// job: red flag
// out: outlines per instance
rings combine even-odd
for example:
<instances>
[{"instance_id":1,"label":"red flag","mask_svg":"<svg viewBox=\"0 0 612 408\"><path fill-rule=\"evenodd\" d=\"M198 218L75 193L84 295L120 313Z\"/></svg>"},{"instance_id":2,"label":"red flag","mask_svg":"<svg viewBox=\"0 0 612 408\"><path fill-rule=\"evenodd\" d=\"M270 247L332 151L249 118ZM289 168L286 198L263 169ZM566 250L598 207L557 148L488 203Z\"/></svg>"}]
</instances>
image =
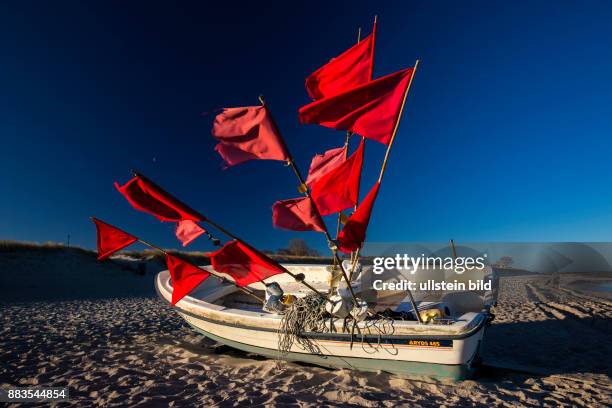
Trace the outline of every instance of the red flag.
<instances>
[{"instance_id":1,"label":"red flag","mask_svg":"<svg viewBox=\"0 0 612 408\"><path fill-rule=\"evenodd\" d=\"M285 272L281 266L275 261L239 240L234 240L227 243L220 249L210 254L211 262L212 266L216 271L228 274L234 279L237 285L242 287L278 274Z\"/></svg>"},{"instance_id":2,"label":"red flag","mask_svg":"<svg viewBox=\"0 0 612 408\"><path fill-rule=\"evenodd\" d=\"M290 157L279 133L266 107L262 106L251 106L249 107L226 108L216 117L213 125L212 134L219 142L215 148L225 161L228 167L254 159L287 161Z\"/></svg>"},{"instance_id":3,"label":"red flag","mask_svg":"<svg viewBox=\"0 0 612 408\"><path fill-rule=\"evenodd\" d=\"M342 252L349 253L358 249L363 245L366 237L366 232L369 222L374 202L379 190L380 184L378 181L359 205L356 211L348 219L343 229L338 236L338 247Z\"/></svg>"},{"instance_id":4,"label":"red flag","mask_svg":"<svg viewBox=\"0 0 612 408\"><path fill-rule=\"evenodd\" d=\"M130 245L139 239L111 225L92 217L92 219L95 224L97 231L97 242L98 260L102 260L108 257L114 253Z\"/></svg>"},{"instance_id":5,"label":"red flag","mask_svg":"<svg viewBox=\"0 0 612 408\"><path fill-rule=\"evenodd\" d=\"M318 154L313 157L310 167L306 182L307 186L311 186L324 175L338 166L345 161L345 147L332 149L325 152L321 155Z\"/></svg>"},{"instance_id":6,"label":"red flag","mask_svg":"<svg viewBox=\"0 0 612 408\"><path fill-rule=\"evenodd\" d=\"M281 201L277 201L273 206L273 225L278 228L296 231L306 231L310 230L324 232L325 226L323 221L314 208L311 200L307 197L302 197Z\"/></svg>"},{"instance_id":7,"label":"red flag","mask_svg":"<svg viewBox=\"0 0 612 408\"><path fill-rule=\"evenodd\" d=\"M338 130L348 130L384 144L389 143L398 119L413 72L415 68L409 68L375 80L344 93L310 103L299 110L299 119L302 124L318 124L322 126Z\"/></svg>"},{"instance_id":8,"label":"red flag","mask_svg":"<svg viewBox=\"0 0 612 408\"><path fill-rule=\"evenodd\" d=\"M177 223L177 227L175 233L177 237L182 243L183 247L185 247L194 240L198 237L207 231L191 220L182 220Z\"/></svg>"},{"instance_id":9,"label":"red flag","mask_svg":"<svg viewBox=\"0 0 612 408\"><path fill-rule=\"evenodd\" d=\"M311 194L316 204L321 215L328 215L355 206L358 200L360 178L364 152L364 142L363 138L358 149L343 163L323 176L311 186L312 188Z\"/></svg>"},{"instance_id":10,"label":"red flag","mask_svg":"<svg viewBox=\"0 0 612 408\"><path fill-rule=\"evenodd\" d=\"M199 214L178 200L142 175L137 175L121 187L116 181L115 185L118 190L130 203L135 208L141 211L146 212L156 217L161 221L178 222L184 220L201 221L205 220Z\"/></svg>"},{"instance_id":11,"label":"red flag","mask_svg":"<svg viewBox=\"0 0 612 408\"><path fill-rule=\"evenodd\" d=\"M373 64L376 25L374 25L374 30L372 34L361 41L311 74L306 80L305 86L310 97L315 100L336 95L349 90L365 83L371 80Z\"/></svg>"},{"instance_id":12,"label":"red flag","mask_svg":"<svg viewBox=\"0 0 612 408\"><path fill-rule=\"evenodd\" d=\"M115 184L116 188L128 201L133 207L139 210L150 214L162 221L171 222L177 222L176 237L186 246L205 231L194 223L206 220L198 213L165 191L147 178L141 175L137 175L121 187L116 181ZM192 221L192 224L185 224L181 225L181 221Z\"/></svg>"},{"instance_id":13,"label":"red flag","mask_svg":"<svg viewBox=\"0 0 612 408\"><path fill-rule=\"evenodd\" d=\"M166 263L171 276L173 289L171 303L174 305L193 290L202 282L210 276L209 272L190 263L174 256L166 253Z\"/></svg>"}]
</instances>

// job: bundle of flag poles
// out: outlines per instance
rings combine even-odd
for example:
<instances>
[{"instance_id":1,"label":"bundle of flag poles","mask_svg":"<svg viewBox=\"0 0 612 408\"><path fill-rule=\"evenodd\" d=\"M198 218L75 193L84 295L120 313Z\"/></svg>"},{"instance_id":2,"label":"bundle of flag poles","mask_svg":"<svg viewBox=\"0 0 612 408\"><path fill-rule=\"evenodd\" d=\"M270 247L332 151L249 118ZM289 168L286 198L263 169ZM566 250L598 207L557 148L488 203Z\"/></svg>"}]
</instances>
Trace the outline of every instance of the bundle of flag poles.
<instances>
[{"instance_id":1,"label":"bundle of flag poles","mask_svg":"<svg viewBox=\"0 0 612 408\"><path fill-rule=\"evenodd\" d=\"M373 76L377 23L375 18L372 33L312 73L305 81L306 92L313 101L299 109L298 116L301 124L314 124L346 132L346 141L343 146L329 150L313 157L306 179L302 177L264 99L260 96L260 105L226 108L214 118L212 134L218 143L215 148L224 161L227 168L252 160L273 160L285 162L292 168L299 182L298 190L303 196L276 201L272 206L272 222L275 227L295 231L316 231L324 234L335 261L356 302L348 276L337 252L351 253L355 262L366 238L366 233L400 121L405 102L418 62L414 66L377 78ZM229 275L232 279L223 278L255 297L247 286L280 273L288 273L310 289L322 296L299 275L295 275L224 228L182 202L142 175L135 173L133 178L123 185L115 184L118 190L134 208L152 215L163 222L176 223L176 237L185 246L204 234L216 245L221 244L204 225L211 226L232 239L216 251L208 254L214 271ZM210 276L212 273L165 252L174 288L172 304L177 302ZM359 199L361 175L364 161L366 138L387 146L378 179L360 203ZM103 259L121 249L138 241L164 252L158 248L100 220L94 219L98 232L99 259ZM339 221L336 239L332 239L323 217L336 214L344 225L341 230ZM356 150L349 155L349 139L352 134L361 135L361 140ZM355 209L347 219L340 215L347 209Z\"/></svg>"}]
</instances>

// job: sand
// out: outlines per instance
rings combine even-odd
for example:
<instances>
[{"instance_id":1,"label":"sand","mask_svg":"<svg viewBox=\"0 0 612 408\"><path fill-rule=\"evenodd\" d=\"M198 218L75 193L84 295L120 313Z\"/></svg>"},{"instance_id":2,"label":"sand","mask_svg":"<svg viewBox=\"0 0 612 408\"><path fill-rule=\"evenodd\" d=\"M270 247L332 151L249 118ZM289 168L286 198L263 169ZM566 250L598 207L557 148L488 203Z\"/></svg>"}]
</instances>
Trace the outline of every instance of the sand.
<instances>
[{"instance_id":1,"label":"sand","mask_svg":"<svg viewBox=\"0 0 612 408\"><path fill-rule=\"evenodd\" d=\"M72 291L74 300L55 300L28 302L4 302L0 307L0 385L70 386L71 402L83 406L234 406L238 405L343 406L394 406L400 404L415 406L521 406L604 406L612 404L612 302L574 289L569 278L554 279L548 275L502 277L499 303L493 312L498 316L487 334L484 355L487 366L476 379L459 382L424 378L406 379L383 373L367 373L277 362L233 350L216 344L191 331L173 311L154 296L151 272L138 278L150 282L142 285L140 295L91 299L78 299L78 292ZM135 278L130 274L125 280L129 283Z\"/></svg>"}]
</instances>

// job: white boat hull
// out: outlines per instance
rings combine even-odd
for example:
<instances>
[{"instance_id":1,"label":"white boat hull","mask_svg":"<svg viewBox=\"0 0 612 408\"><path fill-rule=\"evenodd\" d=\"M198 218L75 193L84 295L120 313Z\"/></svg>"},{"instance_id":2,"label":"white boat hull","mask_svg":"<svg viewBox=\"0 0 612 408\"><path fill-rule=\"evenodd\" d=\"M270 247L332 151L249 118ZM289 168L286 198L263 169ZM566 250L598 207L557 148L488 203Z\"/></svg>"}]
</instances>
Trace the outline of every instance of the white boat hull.
<instances>
[{"instance_id":1,"label":"white boat hull","mask_svg":"<svg viewBox=\"0 0 612 408\"><path fill-rule=\"evenodd\" d=\"M216 341L241 350L274 358L311 363L329 367L391 372L397 374L422 375L460 379L469 376L477 359L487 321L487 313L469 313L461 317L463 321L450 325L419 325L415 322L400 321L395 324L393 334L380 336L372 331L364 337L341 332L304 334L320 352L314 354L302 348L298 343L294 343L290 351L281 355L278 349L278 330L280 323L280 316L263 312L229 308L213 303L236 289L231 286L220 286L214 282L204 282L193 295L184 298L175 307L180 316L198 332ZM169 302L172 294L168 271L158 273L156 280L156 288L161 298ZM369 332L364 326L362 333Z\"/></svg>"}]
</instances>

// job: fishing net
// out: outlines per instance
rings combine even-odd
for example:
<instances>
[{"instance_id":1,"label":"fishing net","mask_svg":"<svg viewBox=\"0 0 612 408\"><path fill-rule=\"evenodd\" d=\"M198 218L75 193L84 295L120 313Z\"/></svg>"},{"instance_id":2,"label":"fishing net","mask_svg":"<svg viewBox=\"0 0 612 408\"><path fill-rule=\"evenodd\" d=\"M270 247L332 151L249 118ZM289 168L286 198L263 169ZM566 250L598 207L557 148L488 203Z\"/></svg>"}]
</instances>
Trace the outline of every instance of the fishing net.
<instances>
[{"instance_id":1,"label":"fishing net","mask_svg":"<svg viewBox=\"0 0 612 408\"><path fill-rule=\"evenodd\" d=\"M325 307L326 300L315 294L311 294L298 299L287 308L282 318L279 330L279 334L278 349L281 354L286 354L296 341L304 350L314 354L319 354L320 350L311 340L301 335L306 331L321 332L326 332L325 318L326 314Z\"/></svg>"},{"instance_id":2,"label":"fishing net","mask_svg":"<svg viewBox=\"0 0 612 408\"><path fill-rule=\"evenodd\" d=\"M279 338L278 342L279 358L291 350L295 342L304 350L313 354L320 354L320 350L316 343L304 335L307 332L325 333L330 331L330 327L335 326L333 321L337 319L329 315L325 309L326 300L314 293L298 299L287 308L282 318L278 332ZM341 332L350 333L351 347L356 339L367 352L374 352L383 346L382 337L395 334L394 320L411 320L410 316L388 310L381 313L377 313L362 321L360 327L357 321L350 316L343 320ZM328 320L330 325L325 324Z\"/></svg>"}]
</instances>

